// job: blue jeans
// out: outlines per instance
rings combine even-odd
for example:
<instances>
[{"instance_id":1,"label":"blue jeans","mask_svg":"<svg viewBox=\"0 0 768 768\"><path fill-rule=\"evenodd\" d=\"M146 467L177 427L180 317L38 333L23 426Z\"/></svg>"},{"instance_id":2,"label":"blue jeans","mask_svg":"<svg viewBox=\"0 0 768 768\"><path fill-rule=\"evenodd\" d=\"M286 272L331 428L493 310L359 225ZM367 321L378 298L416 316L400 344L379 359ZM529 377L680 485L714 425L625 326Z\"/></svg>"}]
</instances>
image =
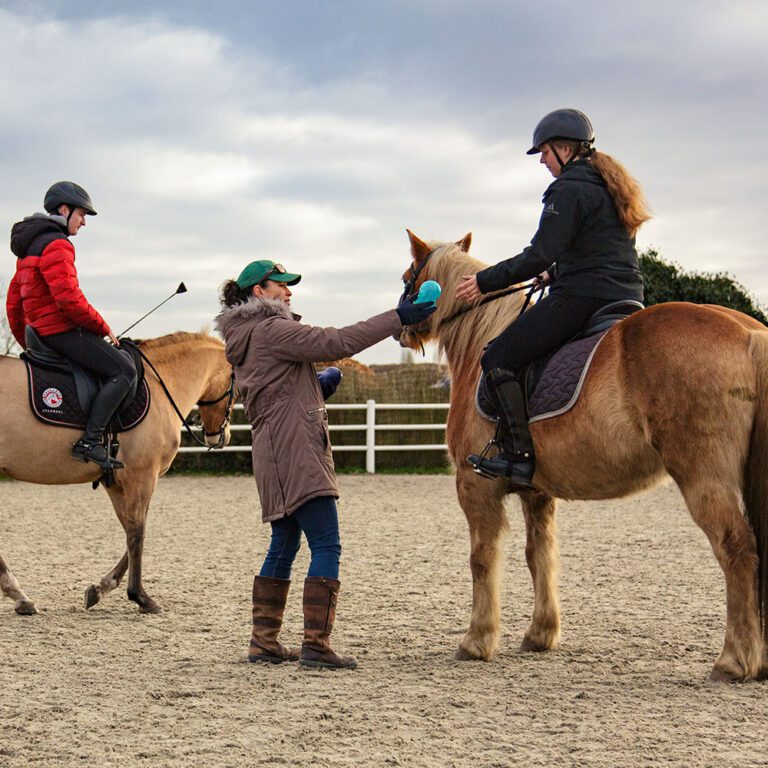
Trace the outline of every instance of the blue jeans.
<instances>
[{"instance_id":1,"label":"blue jeans","mask_svg":"<svg viewBox=\"0 0 768 768\"><path fill-rule=\"evenodd\" d=\"M271 522L272 536L269 549L260 572L261 576L284 579L290 579L292 566L300 546L301 534L305 534L311 553L311 559L307 576L338 579L341 550L337 510L334 497L329 496L313 498L301 506L291 515Z\"/></svg>"}]
</instances>

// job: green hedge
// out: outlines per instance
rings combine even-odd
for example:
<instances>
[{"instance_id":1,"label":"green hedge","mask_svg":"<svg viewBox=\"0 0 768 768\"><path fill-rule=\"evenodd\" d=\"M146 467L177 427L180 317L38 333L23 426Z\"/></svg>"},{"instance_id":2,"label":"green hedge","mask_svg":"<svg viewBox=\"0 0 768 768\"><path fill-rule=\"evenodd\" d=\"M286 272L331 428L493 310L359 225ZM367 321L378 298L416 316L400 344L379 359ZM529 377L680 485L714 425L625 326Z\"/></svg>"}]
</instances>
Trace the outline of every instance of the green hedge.
<instances>
[{"instance_id":1,"label":"green hedge","mask_svg":"<svg viewBox=\"0 0 768 768\"><path fill-rule=\"evenodd\" d=\"M674 301L683 301L701 304L715 304L738 310L756 319L764 324L768 324L768 317L748 290L730 275L724 272L712 273L687 272L680 267L661 258L655 249L649 249L639 255L640 266L645 286L645 302L648 306L660 303Z\"/></svg>"}]
</instances>

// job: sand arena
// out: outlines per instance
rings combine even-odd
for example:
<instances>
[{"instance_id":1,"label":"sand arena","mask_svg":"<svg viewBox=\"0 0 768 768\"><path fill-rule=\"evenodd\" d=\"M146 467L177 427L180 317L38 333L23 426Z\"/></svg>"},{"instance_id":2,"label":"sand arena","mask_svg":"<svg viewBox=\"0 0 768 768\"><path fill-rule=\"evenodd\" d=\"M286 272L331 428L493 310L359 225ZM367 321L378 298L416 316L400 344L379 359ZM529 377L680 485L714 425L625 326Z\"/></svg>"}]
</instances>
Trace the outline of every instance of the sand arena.
<instances>
[{"instance_id":1,"label":"sand arena","mask_svg":"<svg viewBox=\"0 0 768 768\"><path fill-rule=\"evenodd\" d=\"M627 501L562 503L559 516L562 568L563 639L561 649L541 655L517 650L530 616L532 591L523 551L523 525L516 499L510 498L500 653L489 663L451 660L469 620L468 532L449 476L378 476L341 476L342 584L334 646L357 655L361 667L353 672L308 672L291 665L269 667L246 663L251 579L268 541L268 527L261 524L255 487L251 477L161 479L150 510L144 562L146 588L165 610L157 616L144 616L126 598L124 584L88 613L82 609L82 590L109 569L124 551L123 533L104 494L86 486L48 487L2 482L1 551L41 615L17 617L9 600L0 603L0 766L392 766L767 766L766 684L725 686L706 682L723 640L725 600L722 577L703 534L694 525L673 485ZM300 642L300 585L309 557L301 548L283 634L287 642Z\"/></svg>"}]
</instances>

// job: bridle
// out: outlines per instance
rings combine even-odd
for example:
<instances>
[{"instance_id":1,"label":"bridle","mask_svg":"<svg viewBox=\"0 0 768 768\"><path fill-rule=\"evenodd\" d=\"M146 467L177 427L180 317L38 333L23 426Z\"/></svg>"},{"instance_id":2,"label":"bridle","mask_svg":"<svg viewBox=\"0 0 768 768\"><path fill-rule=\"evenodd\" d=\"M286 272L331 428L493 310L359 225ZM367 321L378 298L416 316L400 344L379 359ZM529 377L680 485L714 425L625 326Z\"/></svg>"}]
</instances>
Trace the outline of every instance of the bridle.
<instances>
[{"instance_id":1,"label":"bridle","mask_svg":"<svg viewBox=\"0 0 768 768\"><path fill-rule=\"evenodd\" d=\"M207 406L217 404L227 397L227 402L223 419L220 427L217 432L209 432L203 429L204 434L207 438L218 434L218 442L214 445L210 446L204 443L209 449L223 448L226 430L230 423L231 419L232 411L236 395L236 384L234 370L230 373L230 381L228 389L219 397L211 400L201 400L197 401L197 406ZM188 431L192 434L193 438L197 437L187 427ZM183 420L186 426L186 420ZM197 443L203 443L198 440Z\"/></svg>"},{"instance_id":2,"label":"bridle","mask_svg":"<svg viewBox=\"0 0 768 768\"><path fill-rule=\"evenodd\" d=\"M199 445L209 450L221 448L225 445L225 434L231 420L233 406L236 395L236 387L234 369L230 375L230 381L228 389L218 398L207 400L198 400L196 406L207 406L216 404L227 398L227 402L223 420L218 431L210 432L203 430L205 437L212 437L218 434L218 442L212 446L196 435L191 426L176 404L165 383L153 364L139 348L138 353L155 375L161 387L173 409L180 419L183 426L194 441Z\"/></svg>"},{"instance_id":3,"label":"bridle","mask_svg":"<svg viewBox=\"0 0 768 768\"><path fill-rule=\"evenodd\" d=\"M403 303L406 299L413 295L416 282L423 269L429 261L437 249L436 248L431 250L427 256L419 263L418 267L414 267L414 262L412 259L409 269L409 276L407 280L404 277L404 290L398 302L398 306Z\"/></svg>"}]
</instances>

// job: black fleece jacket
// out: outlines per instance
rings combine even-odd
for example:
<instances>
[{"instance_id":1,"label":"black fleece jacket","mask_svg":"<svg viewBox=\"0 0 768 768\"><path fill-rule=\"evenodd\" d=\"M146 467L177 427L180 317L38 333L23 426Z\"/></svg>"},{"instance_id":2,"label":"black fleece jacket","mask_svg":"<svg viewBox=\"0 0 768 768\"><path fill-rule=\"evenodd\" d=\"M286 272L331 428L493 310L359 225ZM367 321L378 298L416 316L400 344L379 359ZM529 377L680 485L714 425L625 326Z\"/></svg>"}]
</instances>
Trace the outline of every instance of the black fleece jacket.
<instances>
[{"instance_id":1,"label":"black fleece jacket","mask_svg":"<svg viewBox=\"0 0 768 768\"><path fill-rule=\"evenodd\" d=\"M578 161L566 166L543 195L544 207L538 229L531 242L520 254L477 273L478 286L483 293L499 290L534 277L555 264L551 293L566 292L571 295L601 298L608 300L643 300L643 287L634 240L620 222L615 205L600 174L586 162Z\"/></svg>"}]
</instances>

